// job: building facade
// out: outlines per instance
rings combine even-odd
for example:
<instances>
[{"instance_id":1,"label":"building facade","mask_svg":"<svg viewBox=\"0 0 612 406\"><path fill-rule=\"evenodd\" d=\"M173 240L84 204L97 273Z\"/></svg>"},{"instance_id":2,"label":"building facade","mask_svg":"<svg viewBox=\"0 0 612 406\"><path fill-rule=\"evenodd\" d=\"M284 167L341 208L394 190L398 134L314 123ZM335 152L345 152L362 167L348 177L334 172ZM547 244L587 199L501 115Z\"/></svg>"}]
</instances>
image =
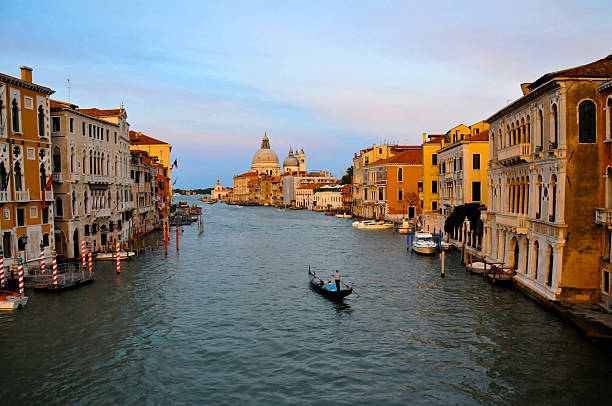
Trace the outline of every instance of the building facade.
<instances>
[{"instance_id":1,"label":"building facade","mask_svg":"<svg viewBox=\"0 0 612 406\"><path fill-rule=\"evenodd\" d=\"M593 214L600 201L593 196L602 196L601 161L598 144L604 135L597 123L597 112L603 109L598 87L612 77L612 55L592 63L543 75L533 83L522 86L524 95L487 119L490 124L489 205L485 216L483 245L485 253L490 260L503 262L516 270L515 282L537 298L553 301L595 303L599 300L600 280L600 233L593 219Z\"/></svg>"},{"instance_id":2,"label":"building facade","mask_svg":"<svg viewBox=\"0 0 612 406\"><path fill-rule=\"evenodd\" d=\"M129 131L130 149L133 150L139 150L147 153L149 157L150 157L166 168L166 176L170 179L166 200L166 206L169 207L172 202L172 192L171 171L173 166L173 162L171 162L171 154L172 146L168 143L146 135L141 132Z\"/></svg>"},{"instance_id":3,"label":"building facade","mask_svg":"<svg viewBox=\"0 0 612 406\"><path fill-rule=\"evenodd\" d=\"M21 79L0 73L0 208L1 212L0 223L2 234L1 243L5 266L14 266L19 256L25 263L26 268L38 266L41 245L49 256L54 244L54 224L53 193L49 181L52 175L51 149L50 108L49 96L54 93L52 89L32 83L32 68L21 66Z\"/></svg>"},{"instance_id":4,"label":"building facade","mask_svg":"<svg viewBox=\"0 0 612 406\"><path fill-rule=\"evenodd\" d=\"M56 213L55 222L55 248L59 257L71 259L81 257L81 240L91 244L95 250L111 247L116 242L126 241L129 237L131 211L133 207L131 188L132 182L129 175L129 147L127 115L124 108L112 110L87 109L81 110L73 104L51 100L51 107L54 205ZM95 116L83 112L96 111Z\"/></svg>"}]
</instances>

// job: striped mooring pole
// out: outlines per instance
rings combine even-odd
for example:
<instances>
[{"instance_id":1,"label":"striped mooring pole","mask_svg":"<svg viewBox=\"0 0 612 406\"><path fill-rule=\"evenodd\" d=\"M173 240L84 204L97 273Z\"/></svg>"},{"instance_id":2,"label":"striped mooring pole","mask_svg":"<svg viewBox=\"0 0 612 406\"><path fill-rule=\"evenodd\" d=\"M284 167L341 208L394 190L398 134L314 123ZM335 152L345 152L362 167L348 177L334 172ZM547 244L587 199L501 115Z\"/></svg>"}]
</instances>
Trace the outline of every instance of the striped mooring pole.
<instances>
[{"instance_id":1,"label":"striped mooring pole","mask_svg":"<svg viewBox=\"0 0 612 406\"><path fill-rule=\"evenodd\" d=\"M53 279L53 283L56 288L57 288L58 283L57 268L56 254L55 250L52 250L52 263Z\"/></svg>"},{"instance_id":2,"label":"striped mooring pole","mask_svg":"<svg viewBox=\"0 0 612 406\"><path fill-rule=\"evenodd\" d=\"M86 244L84 240L82 240L81 247L82 265L83 268L86 268Z\"/></svg>"},{"instance_id":3,"label":"striped mooring pole","mask_svg":"<svg viewBox=\"0 0 612 406\"><path fill-rule=\"evenodd\" d=\"M5 287L5 280L4 263L3 250L0 250L0 285L1 287Z\"/></svg>"},{"instance_id":4,"label":"striped mooring pole","mask_svg":"<svg viewBox=\"0 0 612 406\"><path fill-rule=\"evenodd\" d=\"M92 275L93 266L92 265L92 255L91 248L90 250L88 246L87 254L88 260L88 264L90 276Z\"/></svg>"},{"instance_id":5,"label":"striped mooring pole","mask_svg":"<svg viewBox=\"0 0 612 406\"><path fill-rule=\"evenodd\" d=\"M42 242L40 247L41 249L41 254L40 259L41 263L40 267L41 271L41 274L45 274L45 257L44 246Z\"/></svg>"},{"instance_id":6,"label":"striped mooring pole","mask_svg":"<svg viewBox=\"0 0 612 406\"><path fill-rule=\"evenodd\" d=\"M120 245L117 241L116 246L116 269L117 273L120 273Z\"/></svg>"},{"instance_id":7,"label":"striped mooring pole","mask_svg":"<svg viewBox=\"0 0 612 406\"><path fill-rule=\"evenodd\" d=\"M18 274L19 290L20 296L24 296L24 277L22 261L21 257L19 257L18 260Z\"/></svg>"}]
</instances>

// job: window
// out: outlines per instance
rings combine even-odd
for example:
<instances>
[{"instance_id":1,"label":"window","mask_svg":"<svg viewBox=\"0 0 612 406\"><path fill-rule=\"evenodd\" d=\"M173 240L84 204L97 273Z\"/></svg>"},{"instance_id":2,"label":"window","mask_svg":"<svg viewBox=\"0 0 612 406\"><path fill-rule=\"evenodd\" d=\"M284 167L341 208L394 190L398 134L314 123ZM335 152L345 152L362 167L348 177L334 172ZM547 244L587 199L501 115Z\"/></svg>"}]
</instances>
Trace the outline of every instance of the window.
<instances>
[{"instance_id":1,"label":"window","mask_svg":"<svg viewBox=\"0 0 612 406\"><path fill-rule=\"evenodd\" d=\"M602 276L603 280L602 287L603 292L609 295L610 293L610 272L609 272L606 270L602 270Z\"/></svg>"},{"instance_id":2,"label":"window","mask_svg":"<svg viewBox=\"0 0 612 406\"><path fill-rule=\"evenodd\" d=\"M42 241L42 243L45 247L49 246L49 233L45 233L43 236Z\"/></svg>"},{"instance_id":3,"label":"window","mask_svg":"<svg viewBox=\"0 0 612 406\"><path fill-rule=\"evenodd\" d=\"M606 130L606 138L608 139L612 139L612 97L607 98L606 113L606 119L607 123Z\"/></svg>"},{"instance_id":4,"label":"window","mask_svg":"<svg viewBox=\"0 0 612 406\"><path fill-rule=\"evenodd\" d=\"M49 208L47 205L46 207L42 209L42 223L45 224L49 223Z\"/></svg>"},{"instance_id":5,"label":"window","mask_svg":"<svg viewBox=\"0 0 612 406\"><path fill-rule=\"evenodd\" d=\"M54 116L55 117L51 117L52 121L52 132L59 132L60 130L60 117Z\"/></svg>"},{"instance_id":6,"label":"window","mask_svg":"<svg viewBox=\"0 0 612 406\"><path fill-rule=\"evenodd\" d=\"M473 169L475 170L479 170L480 168L480 154L474 154L472 155L473 159Z\"/></svg>"},{"instance_id":7,"label":"window","mask_svg":"<svg viewBox=\"0 0 612 406\"><path fill-rule=\"evenodd\" d=\"M558 144L558 131L559 127L558 122L558 113L557 106L555 103L552 107L553 125L553 129L551 149L553 149L557 148Z\"/></svg>"},{"instance_id":8,"label":"window","mask_svg":"<svg viewBox=\"0 0 612 406\"><path fill-rule=\"evenodd\" d=\"M538 113L539 134L539 146L541 150L543 147L543 135L544 131L543 126L543 115L542 110L539 110Z\"/></svg>"},{"instance_id":9,"label":"window","mask_svg":"<svg viewBox=\"0 0 612 406\"><path fill-rule=\"evenodd\" d=\"M116 145L117 141L117 132L114 132L114 142Z\"/></svg>"},{"instance_id":10,"label":"window","mask_svg":"<svg viewBox=\"0 0 612 406\"><path fill-rule=\"evenodd\" d=\"M437 159L437 154L433 153L435 154L432 154L432 165L437 165L438 160Z\"/></svg>"},{"instance_id":11,"label":"window","mask_svg":"<svg viewBox=\"0 0 612 406\"><path fill-rule=\"evenodd\" d=\"M578 108L579 112L579 143L596 143L596 107L594 102L590 100L585 100L580 103Z\"/></svg>"},{"instance_id":12,"label":"window","mask_svg":"<svg viewBox=\"0 0 612 406\"><path fill-rule=\"evenodd\" d=\"M60 173L62 169L61 168L61 158L60 149L56 146L53 151L53 163L54 169L52 170L56 173Z\"/></svg>"},{"instance_id":13,"label":"window","mask_svg":"<svg viewBox=\"0 0 612 406\"><path fill-rule=\"evenodd\" d=\"M84 232L85 236L89 236L90 234L90 227L89 225L85 225L84 230Z\"/></svg>"},{"instance_id":14,"label":"window","mask_svg":"<svg viewBox=\"0 0 612 406\"><path fill-rule=\"evenodd\" d=\"M74 133L74 118L69 118L69 129L70 133Z\"/></svg>"},{"instance_id":15,"label":"window","mask_svg":"<svg viewBox=\"0 0 612 406\"><path fill-rule=\"evenodd\" d=\"M423 192L423 183L422 181L418 181L417 185L418 189L418 192ZM162 184L161 181L160 184Z\"/></svg>"},{"instance_id":16,"label":"window","mask_svg":"<svg viewBox=\"0 0 612 406\"><path fill-rule=\"evenodd\" d=\"M89 136L91 139L92 135L92 124L89 124L88 129Z\"/></svg>"},{"instance_id":17,"label":"window","mask_svg":"<svg viewBox=\"0 0 612 406\"><path fill-rule=\"evenodd\" d=\"M461 156L459 159L459 170L461 171L463 168L463 160Z\"/></svg>"},{"instance_id":18,"label":"window","mask_svg":"<svg viewBox=\"0 0 612 406\"><path fill-rule=\"evenodd\" d=\"M106 133L106 140L108 143L109 139L109 131L107 128Z\"/></svg>"},{"instance_id":19,"label":"window","mask_svg":"<svg viewBox=\"0 0 612 406\"><path fill-rule=\"evenodd\" d=\"M538 276L538 267L539 257L538 259L539 253L539 245L537 241L535 241L534 244L534 272L533 274L535 279L537 280Z\"/></svg>"},{"instance_id":20,"label":"window","mask_svg":"<svg viewBox=\"0 0 612 406\"><path fill-rule=\"evenodd\" d=\"M38 218L38 208L35 206L30 206L30 210L29 217L30 219L37 218Z\"/></svg>"},{"instance_id":21,"label":"window","mask_svg":"<svg viewBox=\"0 0 612 406\"><path fill-rule=\"evenodd\" d=\"M33 100L31 97L25 96L24 97L24 105L26 109L32 110L33 108Z\"/></svg>"},{"instance_id":22,"label":"window","mask_svg":"<svg viewBox=\"0 0 612 406\"><path fill-rule=\"evenodd\" d=\"M57 197L55 203L55 213L57 217L63 217L63 203L60 197Z\"/></svg>"},{"instance_id":23,"label":"window","mask_svg":"<svg viewBox=\"0 0 612 406\"><path fill-rule=\"evenodd\" d=\"M557 184L557 180L555 175L552 175L550 185L551 183L551 189L550 210L549 221L554 222L556 218L556 204Z\"/></svg>"},{"instance_id":24,"label":"window","mask_svg":"<svg viewBox=\"0 0 612 406\"><path fill-rule=\"evenodd\" d=\"M481 182L472 182L472 201L475 202L480 202L481 200Z\"/></svg>"},{"instance_id":25,"label":"window","mask_svg":"<svg viewBox=\"0 0 612 406\"><path fill-rule=\"evenodd\" d=\"M43 106L39 106L38 109L38 129L39 137L44 137L45 135L45 122L44 111Z\"/></svg>"},{"instance_id":26,"label":"window","mask_svg":"<svg viewBox=\"0 0 612 406\"><path fill-rule=\"evenodd\" d=\"M408 218L411 219L415 217L415 207L411 206L409 207L408 208Z\"/></svg>"},{"instance_id":27,"label":"window","mask_svg":"<svg viewBox=\"0 0 612 406\"><path fill-rule=\"evenodd\" d=\"M378 188L378 200L384 200L384 192L382 187L380 188Z\"/></svg>"},{"instance_id":28,"label":"window","mask_svg":"<svg viewBox=\"0 0 612 406\"><path fill-rule=\"evenodd\" d=\"M398 201L402 201L403 199L403 190L404 189L400 188L398 190Z\"/></svg>"},{"instance_id":29,"label":"window","mask_svg":"<svg viewBox=\"0 0 612 406\"><path fill-rule=\"evenodd\" d=\"M438 202L436 201L432 201L432 210L438 210Z\"/></svg>"},{"instance_id":30,"label":"window","mask_svg":"<svg viewBox=\"0 0 612 406\"><path fill-rule=\"evenodd\" d=\"M82 124L82 135L85 136L86 134L86 124L84 121Z\"/></svg>"},{"instance_id":31,"label":"window","mask_svg":"<svg viewBox=\"0 0 612 406\"><path fill-rule=\"evenodd\" d=\"M538 197L537 195L538 201L538 207L536 213L536 219L540 219L541 215L542 199L542 180L541 176L538 176L537 183Z\"/></svg>"},{"instance_id":32,"label":"window","mask_svg":"<svg viewBox=\"0 0 612 406\"><path fill-rule=\"evenodd\" d=\"M552 246L549 245L548 250L548 263L547 276L546 285L548 286L552 286L553 269L554 261L554 252Z\"/></svg>"},{"instance_id":33,"label":"window","mask_svg":"<svg viewBox=\"0 0 612 406\"><path fill-rule=\"evenodd\" d=\"M19 113L19 106L17 101L14 97L11 104L12 126L13 132L18 133L20 132Z\"/></svg>"},{"instance_id":34,"label":"window","mask_svg":"<svg viewBox=\"0 0 612 406\"><path fill-rule=\"evenodd\" d=\"M24 226L25 224L25 209L23 208L17 208L17 225L20 226Z\"/></svg>"},{"instance_id":35,"label":"window","mask_svg":"<svg viewBox=\"0 0 612 406\"><path fill-rule=\"evenodd\" d=\"M399 167L401 168L398 168L398 182L402 182L403 180L403 168Z\"/></svg>"},{"instance_id":36,"label":"window","mask_svg":"<svg viewBox=\"0 0 612 406\"><path fill-rule=\"evenodd\" d=\"M4 257L9 259L12 255L11 249L12 241L12 232L4 232L3 237L3 238Z\"/></svg>"},{"instance_id":37,"label":"window","mask_svg":"<svg viewBox=\"0 0 612 406\"><path fill-rule=\"evenodd\" d=\"M432 183L432 194L434 194L438 193L438 182L435 180L433 180Z\"/></svg>"}]
</instances>

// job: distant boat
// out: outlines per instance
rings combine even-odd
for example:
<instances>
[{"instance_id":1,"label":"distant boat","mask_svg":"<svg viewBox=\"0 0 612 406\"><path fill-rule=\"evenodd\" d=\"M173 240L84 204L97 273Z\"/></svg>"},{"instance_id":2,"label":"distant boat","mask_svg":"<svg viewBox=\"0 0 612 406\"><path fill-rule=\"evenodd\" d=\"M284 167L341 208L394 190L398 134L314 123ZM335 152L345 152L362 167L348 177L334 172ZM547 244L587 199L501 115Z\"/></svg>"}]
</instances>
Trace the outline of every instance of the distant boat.
<instances>
[{"instance_id":1,"label":"distant boat","mask_svg":"<svg viewBox=\"0 0 612 406\"><path fill-rule=\"evenodd\" d=\"M116 260L117 256L116 252L111 252L107 253L99 253L96 255L96 259L99 260L104 260L111 261ZM128 260L135 255L135 252L129 251L131 252L121 251L120 250L119 258L120 256L120 260Z\"/></svg>"},{"instance_id":2,"label":"distant boat","mask_svg":"<svg viewBox=\"0 0 612 406\"><path fill-rule=\"evenodd\" d=\"M364 222L364 223L357 226L358 229L372 230L383 229L389 229L393 227L393 223L389 222L380 221L378 222Z\"/></svg>"},{"instance_id":3,"label":"distant boat","mask_svg":"<svg viewBox=\"0 0 612 406\"><path fill-rule=\"evenodd\" d=\"M351 215L349 214L343 213L345 214L336 214L335 216L339 218L351 218Z\"/></svg>"},{"instance_id":4,"label":"distant boat","mask_svg":"<svg viewBox=\"0 0 612 406\"><path fill-rule=\"evenodd\" d=\"M309 268L308 272L310 283L312 288L321 294L329 298L334 299L341 299L351 294L353 291L352 285L349 289L341 289L339 292L336 287L335 282L322 280L313 272Z\"/></svg>"}]
</instances>

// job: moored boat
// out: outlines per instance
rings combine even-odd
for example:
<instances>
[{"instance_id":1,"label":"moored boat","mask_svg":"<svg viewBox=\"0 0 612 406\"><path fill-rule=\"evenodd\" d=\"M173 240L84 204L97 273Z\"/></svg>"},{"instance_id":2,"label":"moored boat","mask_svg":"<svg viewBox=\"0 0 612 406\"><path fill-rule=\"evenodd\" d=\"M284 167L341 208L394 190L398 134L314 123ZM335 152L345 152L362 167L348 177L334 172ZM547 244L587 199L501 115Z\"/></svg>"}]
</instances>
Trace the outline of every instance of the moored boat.
<instances>
[{"instance_id":1,"label":"moored boat","mask_svg":"<svg viewBox=\"0 0 612 406\"><path fill-rule=\"evenodd\" d=\"M13 310L24 307L27 303L29 297L21 296L16 292L1 290L0 293L0 310L12 311Z\"/></svg>"},{"instance_id":2,"label":"moored boat","mask_svg":"<svg viewBox=\"0 0 612 406\"><path fill-rule=\"evenodd\" d=\"M443 251L448 251L452 246L449 242L443 241L441 241L440 244L440 249Z\"/></svg>"},{"instance_id":3,"label":"moored boat","mask_svg":"<svg viewBox=\"0 0 612 406\"><path fill-rule=\"evenodd\" d=\"M107 253L99 253L96 255L96 259L99 260L106 260L111 261L116 260L117 255L116 252L111 252ZM131 259L135 254L135 252L130 251L128 252L124 251L120 251L119 255L121 260Z\"/></svg>"},{"instance_id":4,"label":"moored boat","mask_svg":"<svg viewBox=\"0 0 612 406\"><path fill-rule=\"evenodd\" d=\"M336 287L335 282L322 280L313 272L309 268L308 273L311 287L318 292L325 296L329 298L336 299L341 299L349 295L353 292L352 286L347 289L342 289L341 288L339 292Z\"/></svg>"},{"instance_id":5,"label":"moored boat","mask_svg":"<svg viewBox=\"0 0 612 406\"><path fill-rule=\"evenodd\" d=\"M364 223L357 226L358 229L372 230L381 229L389 229L393 227L393 223L389 222L380 221L378 222L372 221L374 222L364 222Z\"/></svg>"},{"instance_id":6,"label":"moored boat","mask_svg":"<svg viewBox=\"0 0 612 406\"><path fill-rule=\"evenodd\" d=\"M336 214L335 216L339 218L351 218L351 215L349 214L344 213L342 214Z\"/></svg>"},{"instance_id":7,"label":"moored boat","mask_svg":"<svg viewBox=\"0 0 612 406\"><path fill-rule=\"evenodd\" d=\"M398 230L400 234L407 234L408 230L410 230L414 229L414 226L408 221L406 221L404 220L399 227Z\"/></svg>"},{"instance_id":8,"label":"moored boat","mask_svg":"<svg viewBox=\"0 0 612 406\"><path fill-rule=\"evenodd\" d=\"M331 212L325 212L325 214L324 212L325 216L335 216L335 214Z\"/></svg>"},{"instance_id":9,"label":"moored boat","mask_svg":"<svg viewBox=\"0 0 612 406\"><path fill-rule=\"evenodd\" d=\"M419 232L415 232L414 239L412 245L412 250L417 253L423 255L434 255L437 250L437 246L433 239L433 235L429 233Z\"/></svg>"}]
</instances>

